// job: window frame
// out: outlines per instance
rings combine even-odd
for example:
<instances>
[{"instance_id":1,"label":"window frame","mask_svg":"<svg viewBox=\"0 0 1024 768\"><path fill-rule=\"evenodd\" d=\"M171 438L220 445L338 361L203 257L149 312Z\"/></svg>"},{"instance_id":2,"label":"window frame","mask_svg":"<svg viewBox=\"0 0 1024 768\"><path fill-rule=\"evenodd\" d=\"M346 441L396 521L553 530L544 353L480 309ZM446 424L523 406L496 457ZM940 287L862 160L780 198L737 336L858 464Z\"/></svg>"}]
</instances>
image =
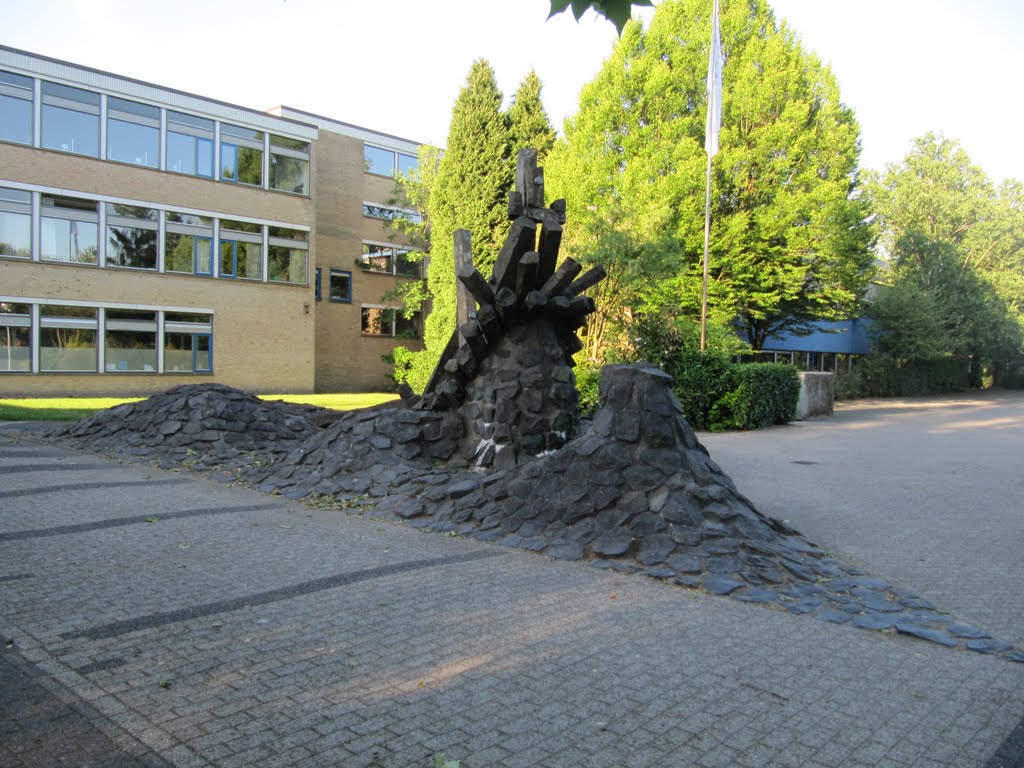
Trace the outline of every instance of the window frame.
<instances>
[{"instance_id":1,"label":"window frame","mask_svg":"<svg viewBox=\"0 0 1024 768\"><path fill-rule=\"evenodd\" d=\"M328 300L332 303L338 303L351 304L353 299L353 290L352 271L331 268L329 272L328 293ZM336 298L334 293L333 286L335 277L343 279L347 282L347 295Z\"/></svg>"}]
</instances>

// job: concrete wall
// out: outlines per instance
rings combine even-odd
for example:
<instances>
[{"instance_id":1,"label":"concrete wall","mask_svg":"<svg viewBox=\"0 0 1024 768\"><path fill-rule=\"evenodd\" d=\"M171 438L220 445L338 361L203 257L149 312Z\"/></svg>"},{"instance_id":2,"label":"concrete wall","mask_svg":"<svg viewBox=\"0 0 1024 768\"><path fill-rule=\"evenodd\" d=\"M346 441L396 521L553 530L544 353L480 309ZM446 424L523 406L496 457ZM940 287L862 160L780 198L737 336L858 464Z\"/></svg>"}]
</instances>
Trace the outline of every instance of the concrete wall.
<instances>
[{"instance_id":1,"label":"concrete wall","mask_svg":"<svg viewBox=\"0 0 1024 768\"><path fill-rule=\"evenodd\" d=\"M835 374L826 372L800 372L801 386L796 415L797 420L820 416L825 416L833 414Z\"/></svg>"}]
</instances>

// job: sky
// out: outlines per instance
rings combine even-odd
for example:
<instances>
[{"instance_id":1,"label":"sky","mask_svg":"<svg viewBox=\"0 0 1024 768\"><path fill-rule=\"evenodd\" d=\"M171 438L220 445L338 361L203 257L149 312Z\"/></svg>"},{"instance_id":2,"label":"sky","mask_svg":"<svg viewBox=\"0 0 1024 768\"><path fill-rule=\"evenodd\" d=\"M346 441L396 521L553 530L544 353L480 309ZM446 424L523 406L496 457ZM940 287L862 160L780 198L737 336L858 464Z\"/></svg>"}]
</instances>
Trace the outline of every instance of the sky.
<instances>
[{"instance_id":1,"label":"sky","mask_svg":"<svg viewBox=\"0 0 1024 768\"><path fill-rule=\"evenodd\" d=\"M577 23L569 12L548 20L548 0L35 0L2 0L1 44L261 110L282 104L420 142L445 145L451 108L475 58L486 58L494 67L500 88L509 97L532 68L542 78L544 103L556 128L576 110L579 91L597 72L617 39L613 25L590 12ZM844 102L854 109L862 128L862 167L879 170L906 157L913 139L931 130L957 140L996 183L1008 177L1024 181L1024 101L1019 92L1024 69L1024 2L1020 0L768 0L776 12L835 73ZM634 14L649 18L651 10L635 9Z\"/></svg>"}]
</instances>

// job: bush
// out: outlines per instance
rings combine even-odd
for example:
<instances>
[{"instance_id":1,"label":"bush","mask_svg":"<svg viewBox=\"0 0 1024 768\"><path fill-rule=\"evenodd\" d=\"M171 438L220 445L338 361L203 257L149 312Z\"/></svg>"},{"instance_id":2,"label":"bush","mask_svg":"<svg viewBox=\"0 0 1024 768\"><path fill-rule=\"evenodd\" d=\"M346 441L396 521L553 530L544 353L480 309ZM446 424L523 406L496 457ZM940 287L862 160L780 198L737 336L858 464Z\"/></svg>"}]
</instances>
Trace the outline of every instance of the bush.
<instances>
[{"instance_id":1,"label":"bush","mask_svg":"<svg viewBox=\"0 0 1024 768\"><path fill-rule=\"evenodd\" d=\"M950 357L936 359L911 361L901 365L890 357L870 356L859 361L851 373L837 378L836 386L837 398L844 397L904 397L942 394L963 391L969 388L970 360Z\"/></svg>"},{"instance_id":2,"label":"bush","mask_svg":"<svg viewBox=\"0 0 1024 768\"><path fill-rule=\"evenodd\" d=\"M708 428L714 431L729 429L759 429L774 425L788 423L795 415L801 385L797 369L790 365L750 363L733 365L729 375L731 389L713 405L709 418Z\"/></svg>"},{"instance_id":3,"label":"bush","mask_svg":"<svg viewBox=\"0 0 1024 768\"><path fill-rule=\"evenodd\" d=\"M674 379L673 390L683 405L685 417L694 429L708 429L710 425L709 419L713 408L733 387L731 372L735 366L726 354L712 352L680 351L668 360L664 370Z\"/></svg>"},{"instance_id":4,"label":"bush","mask_svg":"<svg viewBox=\"0 0 1024 768\"><path fill-rule=\"evenodd\" d=\"M581 417L592 418L599 404L599 389L600 367L589 365L582 365L575 368L576 385L578 393L579 408Z\"/></svg>"}]
</instances>

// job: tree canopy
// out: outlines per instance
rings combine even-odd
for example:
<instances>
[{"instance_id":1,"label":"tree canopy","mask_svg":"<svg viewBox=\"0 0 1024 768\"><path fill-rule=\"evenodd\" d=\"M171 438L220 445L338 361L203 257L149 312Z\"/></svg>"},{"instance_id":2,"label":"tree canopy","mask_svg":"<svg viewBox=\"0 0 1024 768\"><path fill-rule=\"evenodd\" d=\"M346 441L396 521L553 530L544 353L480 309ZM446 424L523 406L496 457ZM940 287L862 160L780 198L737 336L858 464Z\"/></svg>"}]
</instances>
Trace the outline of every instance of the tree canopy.
<instances>
[{"instance_id":1,"label":"tree canopy","mask_svg":"<svg viewBox=\"0 0 1024 768\"><path fill-rule=\"evenodd\" d=\"M1007 359L1020 354L1024 324L1024 190L1019 182L1010 180L996 188L958 142L930 133L915 140L912 150L901 163L889 165L883 174L874 174L869 188L872 205L877 214L882 246L887 256L886 286L870 311L878 326L876 334L883 350L893 346L893 338L901 339L902 356L910 358L922 342L906 339L911 319L937 314L942 330L930 333L944 342L938 353L971 357L980 363Z\"/></svg>"},{"instance_id":2,"label":"tree canopy","mask_svg":"<svg viewBox=\"0 0 1024 768\"><path fill-rule=\"evenodd\" d=\"M710 263L712 312L736 320L755 349L773 332L805 333L818 319L842 319L854 314L873 269L872 235L858 177L859 128L851 110L841 102L836 80L815 55L805 52L793 32L776 21L765 0L726 4L721 15L724 99L719 153L714 157ZM706 105L705 76L709 54L712 0L666 0L658 5L648 30L631 21L598 75L582 91L579 112L566 122L564 139L557 143L547 163L549 189L568 200L573 223L566 245L576 258L604 260L612 277L605 287L631 312L658 312L671 317L699 313L706 159L704 144Z\"/></svg>"},{"instance_id":3,"label":"tree canopy","mask_svg":"<svg viewBox=\"0 0 1024 768\"><path fill-rule=\"evenodd\" d=\"M617 31L621 34L625 25L630 20L632 6L653 6L653 0L551 0L551 10L549 18L565 11L571 7L574 17L578 21L588 9L592 8L599 14L611 21L616 27Z\"/></svg>"}]
</instances>

